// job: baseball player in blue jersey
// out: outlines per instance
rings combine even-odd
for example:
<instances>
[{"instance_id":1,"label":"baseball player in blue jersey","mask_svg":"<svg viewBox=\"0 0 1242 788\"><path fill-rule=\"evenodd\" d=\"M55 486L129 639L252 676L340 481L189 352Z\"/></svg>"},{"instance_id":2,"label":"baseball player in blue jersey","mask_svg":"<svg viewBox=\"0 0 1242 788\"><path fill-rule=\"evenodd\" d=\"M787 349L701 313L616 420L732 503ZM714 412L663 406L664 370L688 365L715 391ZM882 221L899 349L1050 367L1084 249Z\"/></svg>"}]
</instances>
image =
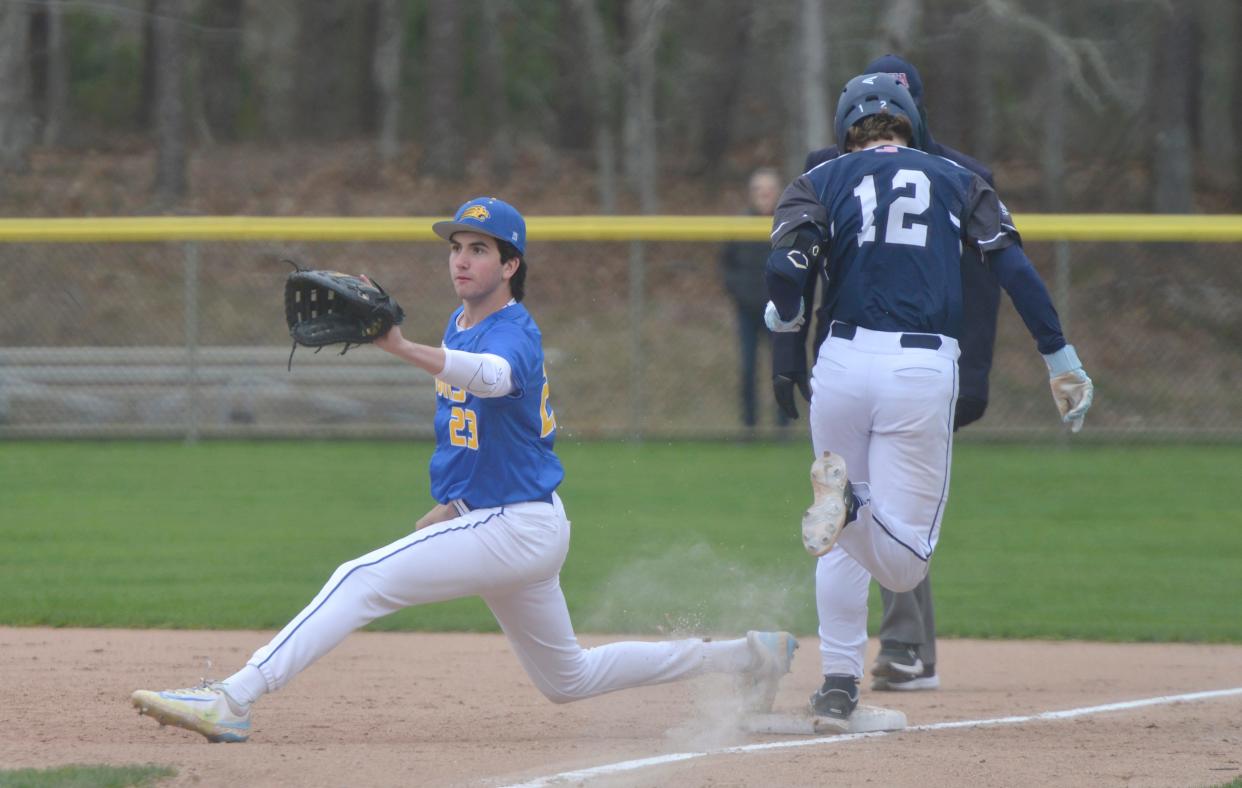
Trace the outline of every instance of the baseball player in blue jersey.
<instances>
[{"instance_id":1,"label":"baseball player in blue jersey","mask_svg":"<svg viewBox=\"0 0 1242 788\"><path fill-rule=\"evenodd\" d=\"M747 711L767 711L781 676L788 672L797 643L788 632L749 632L745 638L720 641L619 642L585 650L577 643L558 577L569 547L570 523L557 491L565 474L554 450L556 425L539 328L524 306L526 225L521 215L504 201L488 197L465 202L452 220L435 223L434 231L450 242L449 273L461 306L451 314L440 346L423 345L406 340L397 327L376 343L382 349L436 376L435 450L430 463L431 492L437 503L407 536L340 566L312 601L236 673L224 680L184 689L133 692L132 705L161 722L198 732L211 741L245 742L251 733L251 706L264 695L281 688L356 629L377 618L409 606L475 595L485 600L534 685L553 702L569 702L620 689L672 681L707 672L739 674Z\"/></svg>"},{"instance_id":2,"label":"baseball player in blue jersey","mask_svg":"<svg viewBox=\"0 0 1242 788\"><path fill-rule=\"evenodd\" d=\"M941 683L936 672L936 631L930 572L914 590L898 593L881 588L883 614L879 634L881 648L872 669L872 689L901 691L937 689ZM959 362L959 392L954 415L954 431L979 420L986 410L989 390L988 380L994 349L1001 291L994 275L983 263L975 246L963 246L961 269L963 296ZM890 73L908 89L918 109L923 125L920 149L951 160L979 175L990 186L995 187L992 172L982 163L933 139L922 102L923 86L918 70L904 59L890 53L868 63L863 73ZM793 383L806 381L805 336L795 332L773 334L773 342L790 346L778 355L793 367L774 370L774 389L782 398L783 406L797 413L793 401ZM803 172L841 155L838 145L809 152ZM832 319L821 310L816 317L815 351L822 343Z\"/></svg>"},{"instance_id":3,"label":"baseball player in blue jersey","mask_svg":"<svg viewBox=\"0 0 1242 788\"><path fill-rule=\"evenodd\" d=\"M947 159L909 146L922 138L922 119L910 94L892 74L874 73L852 78L841 94L835 120L836 135L846 153L803 174L786 189L775 214L766 276L772 301L767 312L771 330L792 333L804 328L811 279L822 276L831 323L812 370L810 420L815 456L811 471L814 502L802 517L803 545L817 558L816 587L824 684L811 698L812 713L846 723L856 707L866 638L868 584L872 577L891 591L908 591L923 581L936 546L948 489L963 307L962 246L974 246L1010 296L1048 366L1053 397L1063 420L1080 430L1094 391L1073 347L1066 342L1046 288L1022 250L1019 235L995 191L976 174Z\"/></svg>"}]
</instances>

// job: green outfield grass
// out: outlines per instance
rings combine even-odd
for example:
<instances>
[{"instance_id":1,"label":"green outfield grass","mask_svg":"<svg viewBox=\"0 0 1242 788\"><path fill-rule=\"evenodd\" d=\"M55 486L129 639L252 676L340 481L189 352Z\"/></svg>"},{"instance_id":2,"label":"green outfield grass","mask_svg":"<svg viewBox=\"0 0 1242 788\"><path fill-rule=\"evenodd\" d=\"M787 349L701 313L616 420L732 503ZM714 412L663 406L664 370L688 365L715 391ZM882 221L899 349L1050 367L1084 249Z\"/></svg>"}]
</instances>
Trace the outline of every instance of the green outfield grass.
<instances>
[{"instance_id":1,"label":"green outfield grass","mask_svg":"<svg viewBox=\"0 0 1242 788\"><path fill-rule=\"evenodd\" d=\"M159 766L106 766L72 765L42 769L0 769L0 788L138 788L152 785L176 775L176 769Z\"/></svg>"},{"instance_id":2,"label":"green outfield grass","mask_svg":"<svg viewBox=\"0 0 1242 788\"><path fill-rule=\"evenodd\" d=\"M404 535L428 505L426 465L431 446L420 443L40 443L0 443L0 625L277 629L307 603L338 564ZM957 448L950 503L933 571L939 629L943 636L1242 642L1242 446L1047 446L967 444ZM800 548L797 518L809 499L806 443L563 443L559 448L568 472L561 492L574 525L573 545L561 579L580 631L721 632L780 626L808 635L815 630L811 559ZM495 630L486 608L474 599L405 610L372 626L383 629Z\"/></svg>"}]
</instances>

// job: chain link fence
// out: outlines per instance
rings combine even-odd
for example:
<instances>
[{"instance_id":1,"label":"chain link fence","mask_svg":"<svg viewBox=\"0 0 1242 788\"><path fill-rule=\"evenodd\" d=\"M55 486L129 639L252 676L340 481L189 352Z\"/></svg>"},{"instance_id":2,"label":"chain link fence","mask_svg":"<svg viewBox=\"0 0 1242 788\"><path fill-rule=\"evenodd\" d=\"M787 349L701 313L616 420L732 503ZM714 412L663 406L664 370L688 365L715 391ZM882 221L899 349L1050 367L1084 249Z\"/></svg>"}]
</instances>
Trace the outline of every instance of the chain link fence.
<instances>
[{"instance_id":1,"label":"chain link fence","mask_svg":"<svg viewBox=\"0 0 1242 788\"><path fill-rule=\"evenodd\" d=\"M126 243L0 243L0 267L6 301L0 320L0 438L431 437L435 400L431 377L373 348L297 352L287 368L291 348L283 318L283 283L290 258L310 267L366 272L397 297L406 309L405 336L435 345L455 305L443 242L337 242L197 241ZM719 281L719 244L699 241L536 241L529 250L528 305L543 330L553 402L563 437L727 438L803 437L805 422L779 426L770 390L767 353L761 353L758 372L759 426L742 426L735 310ZM1026 244L1097 387L1084 438L1239 440L1242 427L1242 243L1157 243L1058 241ZM988 413L960 438L1053 438L1063 434L1049 393L1044 365L1008 299L1003 297Z\"/></svg>"}]
</instances>

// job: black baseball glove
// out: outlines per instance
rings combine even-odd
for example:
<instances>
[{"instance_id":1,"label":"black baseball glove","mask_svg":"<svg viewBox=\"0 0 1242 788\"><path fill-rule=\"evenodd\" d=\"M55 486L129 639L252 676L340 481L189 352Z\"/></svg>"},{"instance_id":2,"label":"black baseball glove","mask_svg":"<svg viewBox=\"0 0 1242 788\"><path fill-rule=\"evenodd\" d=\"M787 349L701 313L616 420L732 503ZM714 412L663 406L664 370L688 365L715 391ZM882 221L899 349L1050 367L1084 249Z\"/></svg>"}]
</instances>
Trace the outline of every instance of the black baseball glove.
<instances>
[{"instance_id":1,"label":"black baseball glove","mask_svg":"<svg viewBox=\"0 0 1242 788\"><path fill-rule=\"evenodd\" d=\"M325 346L344 343L343 354L353 346L372 342L403 321L404 312L400 305L376 283L339 272L298 268L288 276L285 285L285 316L294 345L290 355L290 368L293 353L298 345L319 349Z\"/></svg>"}]
</instances>

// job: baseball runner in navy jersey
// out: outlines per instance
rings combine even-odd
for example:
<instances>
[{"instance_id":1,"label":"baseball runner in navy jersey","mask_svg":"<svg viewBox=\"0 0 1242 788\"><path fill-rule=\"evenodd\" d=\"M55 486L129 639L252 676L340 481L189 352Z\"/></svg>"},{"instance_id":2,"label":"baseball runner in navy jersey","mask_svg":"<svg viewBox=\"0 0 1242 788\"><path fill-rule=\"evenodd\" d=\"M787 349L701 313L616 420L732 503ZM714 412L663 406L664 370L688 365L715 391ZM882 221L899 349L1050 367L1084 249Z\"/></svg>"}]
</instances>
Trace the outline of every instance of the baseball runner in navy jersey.
<instances>
[{"instance_id":1,"label":"baseball runner in navy jersey","mask_svg":"<svg viewBox=\"0 0 1242 788\"><path fill-rule=\"evenodd\" d=\"M1079 430L1094 392L1073 347L1066 343L1047 290L1021 248L1019 235L996 193L981 177L949 160L908 146L921 138L921 119L910 93L890 74L857 76L846 85L838 104L835 127L846 154L803 174L786 189L775 214L767 276L771 298L767 322L774 332L797 332L805 326L809 280L822 276L831 323L811 373L810 422L815 455L811 473L814 501L802 518L803 543L817 557L816 590L824 684L810 699L814 714L846 720L856 708L866 639L867 593L871 577L893 592L913 589L925 578L937 541L948 490L963 311L962 246L975 246L1012 299L1048 365L1054 401L1064 420Z\"/></svg>"},{"instance_id":2,"label":"baseball runner in navy jersey","mask_svg":"<svg viewBox=\"0 0 1242 788\"><path fill-rule=\"evenodd\" d=\"M881 587L883 611L879 634L881 647L872 669L872 689L901 691L937 689L941 683L936 671L936 634L934 605L930 573L913 591L897 593ZM981 419L988 403L988 379L993 356L1001 291L994 275L983 263L975 246L963 246L961 269L963 296L959 368L959 392L954 415L954 431ZM982 163L933 139L922 100L923 86L918 69L902 58L888 53L865 66L864 73L890 73L909 90L924 124L920 149L951 160L979 175L990 186L995 187L992 172ZM795 409L792 401L794 380L806 381L805 337L795 332L773 334L773 342L790 345L779 357L798 366L774 370L774 384L789 409ZM841 155L837 145L809 152L803 172ZM816 314L817 333L814 348L817 352L832 321L822 310Z\"/></svg>"},{"instance_id":3,"label":"baseball runner in navy jersey","mask_svg":"<svg viewBox=\"0 0 1242 788\"><path fill-rule=\"evenodd\" d=\"M745 638L720 641L619 642L585 650L578 645L558 578L569 547L570 523L558 491L565 474L553 447L557 428L538 325L521 302L525 292L525 221L513 207L495 198L479 198L463 204L453 220L435 223L434 231L450 242L449 273L461 305L452 313L439 346L411 343L396 326L376 344L382 349L436 376L435 450L430 463L431 492L437 503L405 537L340 566L310 603L236 673L224 680L186 689L133 692L132 705L162 722L198 732L212 741L245 741L250 736L252 703L281 688L356 629L377 618L406 607L467 596L480 596L486 602L534 685L553 702L569 702L620 689L677 680L710 671L739 675L745 711L769 710L780 678L789 670L797 640L787 632L749 632Z\"/></svg>"}]
</instances>

